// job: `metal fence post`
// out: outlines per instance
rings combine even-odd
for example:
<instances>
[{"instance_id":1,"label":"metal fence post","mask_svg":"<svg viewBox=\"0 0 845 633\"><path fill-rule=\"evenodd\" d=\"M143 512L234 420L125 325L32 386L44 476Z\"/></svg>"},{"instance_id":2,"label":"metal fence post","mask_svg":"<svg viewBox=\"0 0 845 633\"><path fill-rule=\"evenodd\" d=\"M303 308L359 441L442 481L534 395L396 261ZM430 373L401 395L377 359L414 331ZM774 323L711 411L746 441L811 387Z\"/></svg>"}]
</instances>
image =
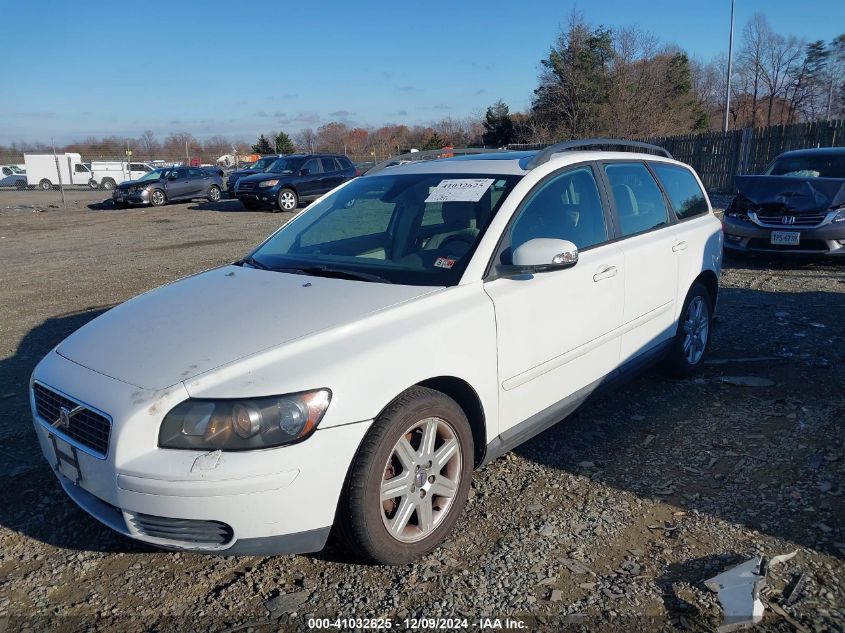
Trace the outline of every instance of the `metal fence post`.
<instances>
[{"instance_id":1,"label":"metal fence post","mask_svg":"<svg viewBox=\"0 0 845 633\"><path fill-rule=\"evenodd\" d=\"M61 194L62 206L64 207L66 206L64 192L61 170L58 158L56 153L55 144L53 139L51 139L52 148L54 157L55 164L57 169L57 174L59 182L59 186Z\"/></svg>"}]
</instances>

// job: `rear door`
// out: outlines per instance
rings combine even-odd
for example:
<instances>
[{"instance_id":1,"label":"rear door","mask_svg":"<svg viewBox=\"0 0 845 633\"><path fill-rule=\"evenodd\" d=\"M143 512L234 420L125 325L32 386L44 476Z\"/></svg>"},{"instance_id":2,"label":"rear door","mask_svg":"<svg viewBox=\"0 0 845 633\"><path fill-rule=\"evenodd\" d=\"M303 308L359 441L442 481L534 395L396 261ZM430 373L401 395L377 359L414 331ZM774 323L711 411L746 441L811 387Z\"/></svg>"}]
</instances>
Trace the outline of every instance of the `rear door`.
<instances>
[{"instance_id":1,"label":"rear door","mask_svg":"<svg viewBox=\"0 0 845 633\"><path fill-rule=\"evenodd\" d=\"M623 323L620 365L657 347L674 335L675 304L678 275L676 236L664 195L645 163L640 161L603 162L602 169L613 201L614 215L620 239L618 243L624 253L625 281Z\"/></svg>"},{"instance_id":2,"label":"rear door","mask_svg":"<svg viewBox=\"0 0 845 633\"><path fill-rule=\"evenodd\" d=\"M312 158L307 160L300 170L300 177L297 186L300 198L315 197L324 194L322 180L323 170L320 158Z\"/></svg>"},{"instance_id":3,"label":"rear door","mask_svg":"<svg viewBox=\"0 0 845 633\"><path fill-rule=\"evenodd\" d=\"M320 161L324 172L321 185L322 193L326 193L342 183L344 179L338 160L332 157L322 157Z\"/></svg>"},{"instance_id":4,"label":"rear door","mask_svg":"<svg viewBox=\"0 0 845 633\"><path fill-rule=\"evenodd\" d=\"M211 181L211 177L209 173L202 169L196 168L189 168L189 179L191 186L191 195L200 196L204 194Z\"/></svg>"},{"instance_id":5,"label":"rear door","mask_svg":"<svg viewBox=\"0 0 845 633\"><path fill-rule=\"evenodd\" d=\"M721 252L721 246L718 242L720 234L713 229L718 225L710 212L708 200L699 180L691 169L678 165L654 161L648 163L667 195L674 214L678 221L674 228L677 241L674 248L678 266L678 286L676 296L676 302L679 310L693 281L703 270L712 269L719 270L721 261L718 256Z\"/></svg>"}]
</instances>

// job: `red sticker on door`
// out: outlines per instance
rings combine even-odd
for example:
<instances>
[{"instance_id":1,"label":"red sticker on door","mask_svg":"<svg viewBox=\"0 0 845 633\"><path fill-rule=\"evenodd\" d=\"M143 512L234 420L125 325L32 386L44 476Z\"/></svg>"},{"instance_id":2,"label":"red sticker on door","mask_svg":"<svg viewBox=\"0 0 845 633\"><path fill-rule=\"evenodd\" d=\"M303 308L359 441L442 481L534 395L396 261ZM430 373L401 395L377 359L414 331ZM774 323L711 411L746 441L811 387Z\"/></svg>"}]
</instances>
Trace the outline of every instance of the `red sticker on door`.
<instances>
[{"instance_id":1,"label":"red sticker on door","mask_svg":"<svg viewBox=\"0 0 845 633\"><path fill-rule=\"evenodd\" d=\"M434 262L434 266L447 269L451 269L457 260L448 258L440 257Z\"/></svg>"}]
</instances>

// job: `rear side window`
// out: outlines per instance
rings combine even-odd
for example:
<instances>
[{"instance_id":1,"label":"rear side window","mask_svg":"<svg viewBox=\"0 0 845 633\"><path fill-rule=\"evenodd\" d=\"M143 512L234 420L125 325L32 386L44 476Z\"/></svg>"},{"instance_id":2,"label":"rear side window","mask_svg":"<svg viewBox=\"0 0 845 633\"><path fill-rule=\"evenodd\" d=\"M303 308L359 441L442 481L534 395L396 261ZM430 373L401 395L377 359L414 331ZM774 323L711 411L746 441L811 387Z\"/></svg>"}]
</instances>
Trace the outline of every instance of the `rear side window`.
<instances>
[{"instance_id":1,"label":"rear side window","mask_svg":"<svg viewBox=\"0 0 845 633\"><path fill-rule=\"evenodd\" d=\"M668 213L662 192L649 171L642 163L605 164L605 169L612 191L622 235L627 236L647 231L668 223Z\"/></svg>"},{"instance_id":2,"label":"rear side window","mask_svg":"<svg viewBox=\"0 0 845 633\"><path fill-rule=\"evenodd\" d=\"M334 159L330 157L325 157L320 159L322 165L323 171L325 173L337 171L338 169L336 163Z\"/></svg>"},{"instance_id":3,"label":"rear side window","mask_svg":"<svg viewBox=\"0 0 845 633\"><path fill-rule=\"evenodd\" d=\"M657 175L672 204L679 219L694 217L708 212L708 207L705 195L694 176L688 169L674 165L659 163L649 163Z\"/></svg>"},{"instance_id":4,"label":"rear side window","mask_svg":"<svg viewBox=\"0 0 845 633\"><path fill-rule=\"evenodd\" d=\"M348 158L342 157L335 158L340 166L340 170L347 170L354 169L352 162Z\"/></svg>"}]
</instances>

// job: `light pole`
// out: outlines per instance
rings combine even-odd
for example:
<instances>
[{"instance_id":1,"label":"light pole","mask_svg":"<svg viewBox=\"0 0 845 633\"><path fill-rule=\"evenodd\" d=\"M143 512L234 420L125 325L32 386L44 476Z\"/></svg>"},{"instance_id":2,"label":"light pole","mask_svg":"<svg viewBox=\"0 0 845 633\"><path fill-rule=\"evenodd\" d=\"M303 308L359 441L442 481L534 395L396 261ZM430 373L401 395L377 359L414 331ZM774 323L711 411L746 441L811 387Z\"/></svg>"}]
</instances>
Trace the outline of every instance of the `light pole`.
<instances>
[{"instance_id":1,"label":"light pole","mask_svg":"<svg viewBox=\"0 0 845 633\"><path fill-rule=\"evenodd\" d=\"M727 77L725 99L725 106L723 124L723 133L728 131L730 92L731 88L732 66L732 53L733 43L734 21L735 0L731 0L731 11L730 28L729 43L728 62Z\"/></svg>"}]
</instances>

